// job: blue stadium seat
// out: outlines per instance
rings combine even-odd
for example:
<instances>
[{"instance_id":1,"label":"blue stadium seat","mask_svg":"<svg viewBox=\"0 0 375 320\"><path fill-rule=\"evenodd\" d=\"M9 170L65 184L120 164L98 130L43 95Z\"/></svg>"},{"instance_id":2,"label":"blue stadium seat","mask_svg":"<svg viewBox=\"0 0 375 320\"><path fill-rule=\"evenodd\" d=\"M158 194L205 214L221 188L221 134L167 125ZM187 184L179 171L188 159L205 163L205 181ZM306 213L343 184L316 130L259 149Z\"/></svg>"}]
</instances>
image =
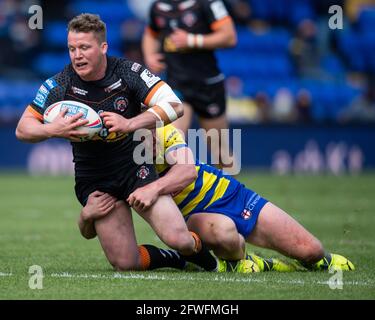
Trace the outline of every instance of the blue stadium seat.
<instances>
[{"instance_id":1,"label":"blue stadium seat","mask_svg":"<svg viewBox=\"0 0 375 320\"><path fill-rule=\"evenodd\" d=\"M118 50L121 48L123 41L121 34L120 25L121 24L115 23L107 23L107 43L108 41L109 48L114 48L112 49Z\"/></svg>"},{"instance_id":2,"label":"blue stadium seat","mask_svg":"<svg viewBox=\"0 0 375 320\"><path fill-rule=\"evenodd\" d=\"M327 72L328 72L333 75L341 75L345 72L345 68L341 61L336 55L333 54L327 55L321 59L321 67Z\"/></svg>"},{"instance_id":3,"label":"blue stadium seat","mask_svg":"<svg viewBox=\"0 0 375 320\"><path fill-rule=\"evenodd\" d=\"M237 29L238 43L236 49L252 53L259 54L265 54L270 53L274 54L279 53L284 53L288 52L289 44L292 37L290 33L286 29L280 28L263 32L265 33L256 33L247 28L241 27Z\"/></svg>"},{"instance_id":4,"label":"blue stadium seat","mask_svg":"<svg viewBox=\"0 0 375 320\"><path fill-rule=\"evenodd\" d=\"M375 49L375 35L374 31L372 32L368 32L356 35L359 37L360 46L359 44L360 48L364 55L369 57L373 55L374 55Z\"/></svg>"},{"instance_id":5,"label":"blue stadium seat","mask_svg":"<svg viewBox=\"0 0 375 320\"><path fill-rule=\"evenodd\" d=\"M45 77L49 77L61 71L65 65L70 63L69 56L67 52L65 53L41 53L35 60L33 64L33 69L39 74Z\"/></svg>"},{"instance_id":6,"label":"blue stadium seat","mask_svg":"<svg viewBox=\"0 0 375 320\"><path fill-rule=\"evenodd\" d=\"M133 13L128 6L126 1L116 1L112 0L106 1L94 1L82 0L72 2L69 7L71 12L75 15L88 12L89 13L99 14L101 18L105 23L114 22L120 23L127 19L134 18L134 14Z\"/></svg>"},{"instance_id":7,"label":"blue stadium seat","mask_svg":"<svg viewBox=\"0 0 375 320\"><path fill-rule=\"evenodd\" d=\"M268 67L270 77L274 78L276 80L281 80L286 79L291 77L293 73L293 68L291 63L287 57L283 55L275 55L277 56L269 57L265 57L263 64Z\"/></svg>"},{"instance_id":8,"label":"blue stadium seat","mask_svg":"<svg viewBox=\"0 0 375 320\"><path fill-rule=\"evenodd\" d=\"M290 40L291 42L292 37L289 31L285 30L287 29L277 28L279 29L275 29L272 33L272 49L274 52L283 53L287 53L289 50Z\"/></svg>"},{"instance_id":9,"label":"blue stadium seat","mask_svg":"<svg viewBox=\"0 0 375 320\"><path fill-rule=\"evenodd\" d=\"M344 32L338 36L338 46L339 50L343 55L348 62L350 69L357 71L366 71L366 64L364 52L363 47L363 39L361 35L356 33L352 30L347 30L349 31Z\"/></svg>"},{"instance_id":10,"label":"blue stadium seat","mask_svg":"<svg viewBox=\"0 0 375 320\"><path fill-rule=\"evenodd\" d=\"M315 102L312 104L311 113L313 120L319 123L319 122L323 122L327 120L328 118L327 113L326 106L318 102Z\"/></svg>"},{"instance_id":11,"label":"blue stadium seat","mask_svg":"<svg viewBox=\"0 0 375 320\"><path fill-rule=\"evenodd\" d=\"M44 27L43 32L43 41L44 41L50 46L54 48L64 48L64 50L67 46L67 25L65 21L64 22L60 21L56 21L54 22L47 22Z\"/></svg>"},{"instance_id":12,"label":"blue stadium seat","mask_svg":"<svg viewBox=\"0 0 375 320\"><path fill-rule=\"evenodd\" d=\"M306 19L309 19L314 20L315 16L315 13L313 7L310 2L305 0L306 1L293 1L293 3L289 6L290 12L288 16L288 20L291 25L294 26L298 26L299 23Z\"/></svg>"},{"instance_id":13,"label":"blue stadium seat","mask_svg":"<svg viewBox=\"0 0 375 320\"><path fill-rule=\"evenodd\" d=\"M40 85L39 83L23 81L9 81L11 80L3 81L0 80L0 101L1 117L4 119L15 119L19 117L25 108L33 99Z\"/></svg>"},{"instance_id":14,"label":"blue stadium seat","mask_svg":"<svg viewBox=\"0 0 375 320\"><path fill-rule=\"evenodd\" d=\"M252 12L253 17L257 19L268 20L270 19L271 15L272 4L272 0L249 0L251 6Z\"/></svg>"},{"instance_id":15,"label":"blue stadium seat","mask_svg":"<svg viewBox=\"0 0 375 320\"><path fill-rule=\"evenodd\" d=\"M361 11L358 18L358 24L361 31L367 33L373 33L375 28L375 8L374 6L364 7Z\"/></svg>"}]
</instances>

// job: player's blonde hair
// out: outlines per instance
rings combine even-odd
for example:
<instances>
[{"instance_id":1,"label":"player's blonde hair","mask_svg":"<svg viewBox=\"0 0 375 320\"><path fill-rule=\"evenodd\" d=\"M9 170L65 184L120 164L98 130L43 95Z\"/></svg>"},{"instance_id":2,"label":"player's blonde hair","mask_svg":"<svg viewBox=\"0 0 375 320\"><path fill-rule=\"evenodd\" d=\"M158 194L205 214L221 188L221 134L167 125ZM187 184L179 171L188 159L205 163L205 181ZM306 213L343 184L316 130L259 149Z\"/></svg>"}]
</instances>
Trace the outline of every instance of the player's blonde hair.
<instances>
[{"instance_id":1,"label":"player's blonde hair","mask_svg":"<svg viewBox=\"0 0 375 320\"><path fill-rule=\"evenodd\" d=\"M100 43L106 42L106 27L105 23L101 20L99 15L87 13L83 13L71 19L68 24L68 32L82 32L86 33L93 32L95 36Z\"/></svg>"}]
</instances>

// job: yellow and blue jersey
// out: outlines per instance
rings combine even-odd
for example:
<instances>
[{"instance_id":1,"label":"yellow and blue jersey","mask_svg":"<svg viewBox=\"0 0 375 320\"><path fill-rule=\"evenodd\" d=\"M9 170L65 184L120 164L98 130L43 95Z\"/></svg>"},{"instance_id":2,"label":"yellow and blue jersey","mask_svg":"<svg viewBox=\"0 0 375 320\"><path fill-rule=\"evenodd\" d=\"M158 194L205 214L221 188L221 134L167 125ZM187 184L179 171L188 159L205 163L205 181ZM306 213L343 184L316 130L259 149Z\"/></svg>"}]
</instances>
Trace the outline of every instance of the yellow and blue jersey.
<instances>
[{"instance_id":1,"label":"yellow and blue jersey","mask_svg":"<svg viewBox=\"0 0 375 320\"><path fill-rule=\"evenodd\" d=\"M219 213L229 216L236 224L238 231L246 237L251 231L255 224L260 211L267 201L251 190L247 188L235 179L216 168L200 162L196 159L195 168L199 177L173 198L182 213L186 219L192 214L197 213ZM187 147L185 140L177 129L170 124L164 127L157 128L156 132L157 138L161 146L157 152L156 159L156 169L161 177L168 171L169 167L165 159L167 154L173 150L183 147Z\"/></svg>"}]
</instances>

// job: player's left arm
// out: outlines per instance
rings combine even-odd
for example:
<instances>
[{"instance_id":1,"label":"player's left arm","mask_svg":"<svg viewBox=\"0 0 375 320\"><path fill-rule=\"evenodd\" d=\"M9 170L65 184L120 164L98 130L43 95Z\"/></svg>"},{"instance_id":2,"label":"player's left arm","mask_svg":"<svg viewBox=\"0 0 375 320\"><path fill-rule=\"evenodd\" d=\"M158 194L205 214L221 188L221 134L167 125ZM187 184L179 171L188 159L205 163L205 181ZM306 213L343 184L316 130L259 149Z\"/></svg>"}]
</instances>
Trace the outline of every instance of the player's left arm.
<instances>
[{"instance_id":1,"label":"player's left arm","mask_svg":"<svg viewBox=\"0 0 375 320\"><path fill-rule=\"evenodd\" d=\"M166 160L171 167L166 174L155 181L143 187L137 189L131 194L127 200L130 206L131 206L138 210L147 210L157 199L161 195L177 194L183 190L197 178L197 173L195 165L195 160L191 149L186 146L181 146L180 148L172 150L166 154Z\"/></svg>"},{"instance_id":2,"label":"player's left arm","mask_svg":"<svg viewBox=\"0 0 375 320\"><path fill-rule=\"evenodd\" d=\"M89 239L96 237L95 221L102 218L106 216L112 211L115 206L117 199L109 194L99 191L95 191L89 195L86 205L82 209L78 221L78 226L81 234L84 238Z\"/></svg>"},{"instance_id":3,"label":"player's left arm","mask_svg":"<svg viewBox=\"0 0 375 320\"><path fill-rule=\"evenodd\" d=\"M170 167L169 171L165 175L154 182L156 184L157 184L159 195L168 194L176 194L180 192L197 179L198 174L196 169L194 156L190 148L186 146L170 151L165 156L166 160Z\"/></svg>"}]
</instances>

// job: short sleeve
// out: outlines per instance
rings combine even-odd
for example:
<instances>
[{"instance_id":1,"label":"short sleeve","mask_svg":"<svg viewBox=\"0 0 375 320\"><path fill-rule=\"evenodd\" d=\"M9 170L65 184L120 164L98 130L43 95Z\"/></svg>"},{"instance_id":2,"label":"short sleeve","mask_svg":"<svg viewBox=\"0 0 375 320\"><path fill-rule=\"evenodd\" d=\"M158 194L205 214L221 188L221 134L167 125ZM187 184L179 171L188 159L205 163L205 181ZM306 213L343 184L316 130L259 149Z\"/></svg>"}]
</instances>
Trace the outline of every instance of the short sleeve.
<instances>
[{"instance_id":1,"label":"short sleeve","mask_svg":"<svg viewBox=\"0 0 375 320\"><path fill-rule=\"evenodd\" d=\"M160 31L157 24L156 25L155 12L156 1L155 1L150 8L149 13L148 19L148 23L147 27L155 34L159 33Z\"/></svg>"},{"instance_id":2,"label":"short sleeve","mask_svg":"<svg viewBox=\"0 0 375 320\"><path fill-rule=\"evenodd\" d=\"M211 29L214 30L223 23L227 22L231 20L231 18L225 5L223 1L221 0L203 0L203 6L207 20L210 25Z\"/></svg>"},{"instance_id":3,"label":"short sleeve","mask_svg":"<svg viewBox=\"0 0 375 320\"><path fill-rule=\"evenodd\" d=\"M164 82L157 76L152 73L145 67L138 63L125 60L122 60L120 64L120 75L126 82L136 99L148 106L148 104L151 99L153 95L157 90Z\"/></svg>"},{"instance_id":4,"label":"short sleeve","mask_svg":"<svg viewBox=\"0 0 375 320\"><path fill-rule=\"evenodd\" d=\"M48 79L42 84L38 90L34 99L30 104L30 106L33 110L34 115L38 114L42 116L45 110L52 104L56 102L64 100L66 89L66 85L68 81L66 75L65 77L64 72L62 72Z\"/></svg>"},{"instance_id":5,"label":"short sleeve","mask_svg":"<svg viewBox=\"0 0 375 320\"><path fill-rule=\"evenodd\" d=\"M163 130L161 134L163 135L164 146L165 154L182 147L186 147L187 145L182 135L177 128L170 124L164 127L163 126Z\"/></svg>"}]
</instances>

